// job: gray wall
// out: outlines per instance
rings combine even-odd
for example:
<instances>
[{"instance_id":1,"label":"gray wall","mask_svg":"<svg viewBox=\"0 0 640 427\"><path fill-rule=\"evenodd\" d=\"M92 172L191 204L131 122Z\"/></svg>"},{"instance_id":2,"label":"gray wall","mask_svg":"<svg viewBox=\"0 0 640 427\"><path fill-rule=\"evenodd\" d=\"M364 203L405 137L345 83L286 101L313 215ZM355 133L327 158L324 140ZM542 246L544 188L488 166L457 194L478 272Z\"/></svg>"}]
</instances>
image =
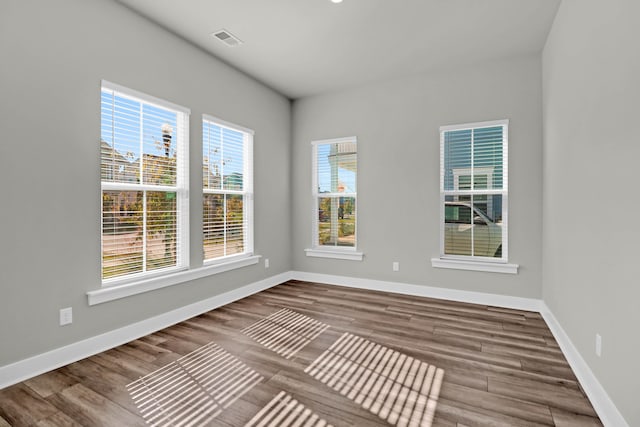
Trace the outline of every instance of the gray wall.
<instances>
[{"instance_id":1,"label":"gray wall","mask_svg":"<svg viewBox=\"0 0 640 427\"><path fill-rule=\"evenodd\" d=\"M3 0L0 4L0 132L0 178L4 189L0 203L0 366L177 308L290 269L289 226L290 102L282 96L229 67L114 2L103 0L59 0L55 1ZM200 262L201 236L199 229L201 210L201 114L208 113L255 130L255 252L271 259L271 269L265 270L262 264L88 308L86 291L100 288L100 183L99 179L100 79L108 80L191 108L191 261L195 266ZM74 308L74 324L58 327L58 309L69 306Z\"/></svg>"},{"instance_id":2,"label":"gray wall","mask_svg":"<svg viewBox=\"0 0 640 427\"><path fill-rule=\"evenodd\" d=\"M640 425L640 368L638 363L640 312L638 308L640 270L638 240L640 233L638 189L638 163L640 147L636 125L640 116L640 26L636 23L640 13L640 3L636 0L563 0L543 54L544 117L543 286L544 299L627 421L632 426ZM595 354L595 333L602 335L603 349L600 359Z\"/></svg>"},{"instance_id":3,"label":"gray wall","mask_svg":"<svg viewBox=\"0 0 640 427\"><path fill-rule=\"evenodd\" d=\"M474 64L458 70L448 70L296 100L293 108L292 183L293 267L301 271L334 274L534 298L541 298L541 202L542 198L541 159L542 153L541 100L541 64L539 54L518 58ZM504 274L435 269L431 267L430 258L439 256L439 126L444 125L510 118L509 165L509 259L521 265L518 276ZM311 185L311 140L351 136L358 136L358 247L366 255L362 262L305 257L304 249L310 247L312 210ZM392 261L400 261L400 272L392 272Z\"/></svg>"}]
</instances>

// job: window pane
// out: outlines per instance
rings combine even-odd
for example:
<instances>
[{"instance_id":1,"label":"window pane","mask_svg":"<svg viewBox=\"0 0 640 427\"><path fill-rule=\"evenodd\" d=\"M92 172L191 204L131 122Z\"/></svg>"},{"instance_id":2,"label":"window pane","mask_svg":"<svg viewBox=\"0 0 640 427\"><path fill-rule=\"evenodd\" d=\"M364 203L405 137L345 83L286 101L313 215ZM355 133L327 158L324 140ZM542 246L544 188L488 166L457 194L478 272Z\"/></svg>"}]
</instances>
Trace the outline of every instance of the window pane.
<instances>
[{"instance_id":1,"label":"window pane","mask_svg":"<svg viewBox=\"0 0 640 427\"><path fill-rule=\"evenodd\" d=\"M142 271L143 255L142 228L143 214L143 192L137 191L103 191L102 196L102 277L105 279Z\"/></svg>"},{"instance_id":2,"label":"window pane","mask_svg":"<svg viewBox=\"0 0 640 427\"><path fill-rule=\"evenodd\" d=\"M118 95L109 90L103 90L101 96L101 177L103 181L139 183L142 175L145 184L172 185L176 184L177 113ZM142 156L143 171L139 170Z\"/></svg>"},{"instance_id":3,"label":"window pane","mask_svg":"<svg viewBox=\"0 0 640 427\"><path fill-rule=\"evenodd\" d=\"M132 183L139 182L140 176L140 114L141 104L133 100L115 95L112 91L103 90L101 94L101 180L106 181Z\"/></svg>"},{"instance_id":4,"label":"window pane","mask_svg":"<svg viewBox=\"0 0 640 427\"><path fill-rule=\"evenodd\" d=\"M484 196L474 196L474 255L481 256L502 258L502 195L486 195Z\"/></svg>"},{"instance_id":5,"label":"window pane","mask_svg":"<svg viewBox=\"0 0 640 427\"><path fill-rule=\"evenodd\" d=\"M146 261L147 270L152 270L176 265L176 251L177 247L176 236L176 192L146 192L147 217L146 215L147 226Z\"/></svg>"},{"instance_id":6,"label":"window pane","mask_svg":"<svg viewBox=\"0 0 640 427\"><path fill-rule=\"evenodd\" d=\"M444 176L444 190L466 190L471 189L471 173L475 176L473 180L474 189L501 189L503 184L503 126L492 127L469 130L450 131L444 133L444 161L445 165Z\"/></svg>"},{"instance_id":7,"label":"window pane","mask_svg":"<svg viewBox=\"0 0 640 427\"><path fill-rule=\"evenodd\" d=\"M242 133L231 129L223 128L223 156L222 160L223 180L223 188L229 190L243 190L244 141Z\"/></svg>"},{"instance_id":8,"label":"window pane","mask_svg":"<svg viewBox=\"0 0 640 427\"><path fill-rule=\"evenodd\" d=\"M472 243L472 220L470 203L465 202L455 201L455 196L445 196L445 211L444 244L444 253L454 255L471 255L472 251L471 247Z\"/></svg>"},{"instance_id":9,"label":"window pane","mask_svg":"<svg viewBox=\"0 0 640 427\"><path fill-rule=\"evenodd\" d=\"M488 201L487 208L487 215L494 223L498 224L502 224L503 218L503 195L490 195L486 197Z\"/></svg>"},{"instance_id":10,"label":"window pane","mask_svg":"<svg viewBox=\"0 0 640 427\"><path fill-rule=\"evenodd\" d=\"M474 163L474 169L478 170L475 174L480 176L480 169L485 176L490 173L493 179L490 188L501 189L503 184L503 126L492 127L475 129L473 135ZM486 186L481 188L487 188Z\"/></svg>"},{"instance_id":11,"label":"window pane","mask_svg":"<svg viewBox=\"0 0 640 427\"><path fill-rule=\"evenodd\" d=\"M211 259L224 256L224 235L225 231L224 222L224 195L216 194L203 194L203 242L205 259Z\"/></svg>"},{"instance_id":12,"label":"window pane","mask_svg":"<svg viewBox=\"0 0 640 427\"><path fill-rule=\"evenodd\" d=\"M502 201L502 195L481 195L468 198L474 202L456 200L456 196L446 196L445 201L445 254L458 255L471 255L485 257L502 257L502 224L493 220L487 213L493 213L501 217Z\"/></svg>"},{"instance_id":13,"label":"window pane","mask_svg":"<svg viewBox=\"0 0 640 427\"><path fill-rule=\"evenodd\" d=\"M176 150L177 144L176 140L177 118L177 113L146 104L144 103L142 117L143 155L143 175L145 184L168 185L175 185L176 181Z\"/></svg>"},{"instance_id":14,"label":"window pane","mask_svg":"<svg viewBox=\"0 0 640 427\"><path fill-rule=\"evenodd\" d=\"M211 189L221 189L242 191L244 186L244 164L245 160L244 143L244 133L217 125L204 119L203 124L203 180L204 188Z\"/></svg>"},{"instance_id":15,"label":"window pane","mask_svg":"<svg viewBox=\"0 0 640 427\"><path fill-rule=\"evenodd\" d=\"M357 192L356 183L357 161L356 144L352 142L343 142L345 143L327 144L317 144L318 192L323 193L331 192L336 193L353 193Z\"/></svg>"},{"instance_id":16,"label":"window pane","mask_svg":"<svg viewBox=\"0 0 640 427\"><path fill-rule=\"evenodd\" d=\"M226 250L226 255L231 255L241 253L244 251L244 228L243 205L243 195L226 195L226 208L227 212L226 219L226 224L225 228L227 245Z\"/></svg>"},{"instance_id":17,"label":"window pane","mask_svg":"<svg viewBox=\"0 0 640 427\"><path fill-rule=\"evenodd\" d=\"M454 171L458 171L462 170L469 171L465 174L470 175L471 162L472 130L460 130L456 131L444 132L444 190L455 190Z\"/></svg>"},{"instance_id":18,"label":"window pane","mask_svg":"<svg viewBox=\"0 0 640 427\"><path fill-rule=\"evenodd\" d=\"M319 205L318 216L318 243L322 246L336 246L355 247L355 241L356 199L352 197L320 197L318 200Z\"/></svg>"},{"instance_id":19,"label":"window pane","mask_svg":"<svg viewBox=\"0 0 640 427\"><path fill-rule=\"evenodd\" d=\"M221 189L221 181L222 167L221 157L222 151L222 130L219 126L203 120L203 180L204 188L211 189Z\"/></svg>"}]
</instances>

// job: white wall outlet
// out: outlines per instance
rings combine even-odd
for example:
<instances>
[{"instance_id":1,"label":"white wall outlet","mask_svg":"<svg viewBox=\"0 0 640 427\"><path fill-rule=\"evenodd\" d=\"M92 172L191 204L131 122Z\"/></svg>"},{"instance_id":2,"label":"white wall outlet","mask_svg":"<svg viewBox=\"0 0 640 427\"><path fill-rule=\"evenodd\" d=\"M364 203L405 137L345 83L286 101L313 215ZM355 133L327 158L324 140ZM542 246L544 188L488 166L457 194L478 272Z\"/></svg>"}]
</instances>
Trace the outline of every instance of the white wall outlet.
<instances>
[{"instance_id":1,"label":"white wall outlet","mask_svg":"<svg viewBox=\"0 0 640 427\"><path fill-rule=\"evenodd\" d=\"M596 334L595 349L596 355L599 357L601 357L602 349L602 337L599 335L601 334Z\"/></svg>"},{"instance_id":2,"label":"white wall outlet","mask_svg":"<svg viewBox=\"0 0 640 427\"><path fill-rule=\"evenodd\" d=\"M71 324L73 320L72 307L67 307L69 308L60 309L59 316L59 320L60 326Z\"/></svg>"},{"instance_id":3,"label":"white wall outlet","mask_svg":"<svg viewBox=\"0 0 640 427\"><path fill-rule=\"evenodd\" d=\"M393 262L392 268L394 272L400 271L399 270L399 262L395 261L397 262Z\"/></svg>"},{"instance_id":4,"label":"white wall outlet","mask_svg":"<svg viewBox=\"0 0 640 427\"><path fill-rule=\"evenodd\" d=\"M265 268L268 269L270 267L270 263L268 258L265 258L264 263Z\"/></svg>"}]
</instances>

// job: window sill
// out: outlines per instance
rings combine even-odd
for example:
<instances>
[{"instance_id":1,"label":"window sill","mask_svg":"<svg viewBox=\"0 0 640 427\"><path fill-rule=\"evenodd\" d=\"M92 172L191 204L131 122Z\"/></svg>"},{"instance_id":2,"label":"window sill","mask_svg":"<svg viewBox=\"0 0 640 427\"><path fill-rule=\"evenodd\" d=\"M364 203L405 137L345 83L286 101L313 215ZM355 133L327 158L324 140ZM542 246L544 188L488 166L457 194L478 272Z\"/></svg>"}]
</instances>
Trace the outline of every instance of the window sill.
<instances>
[{"instance_id":1,"label":"window sill","mask_svg":"<svg viewBox=\"0 0 640 427\"><path fill-rule=\"evenodd\" d=\"M362 252L350 251L339 250L319 249L305 249L306 256L311 257L329 258L336 259L348 260L357 261L362 261L364 255Z\"/></svg>"},{"instance_id":2,"label":"window sill","mask_svg":"<svg viewBox=\"0 0 640 427\"><path fill-rule=\"evenodd\" d=\"M87 292L89 306L95 305L114 300L166 287L240 268L259 263L260 255L255 255L216 264L205 265L201 267L165 275L158 277L149 278L123 284L107 287L97 290Z\"/></svg>"},{"instance_id":3,"label":"window sill","mask_svg":"<svg viewBox=\"0 0 640 427\"><path fill-rule=\"evenodd\" d=\"M488 272L511 274L518 274L519 264L497 263L477 261L458 260L441 258L431 258L432 267L439 268L465 270Z\"/></svg>"}]
</instances>

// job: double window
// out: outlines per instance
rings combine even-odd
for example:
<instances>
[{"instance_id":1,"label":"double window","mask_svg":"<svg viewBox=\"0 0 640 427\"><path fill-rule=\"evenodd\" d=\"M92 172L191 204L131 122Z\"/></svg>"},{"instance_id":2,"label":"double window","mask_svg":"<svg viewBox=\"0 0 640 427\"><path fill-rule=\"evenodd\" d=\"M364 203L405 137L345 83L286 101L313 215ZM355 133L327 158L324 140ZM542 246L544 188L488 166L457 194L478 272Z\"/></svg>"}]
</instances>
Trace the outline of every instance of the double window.
<instances>
[{"instance_id":1,"label":"double window","mask_svg":"<svg viewBox=\"0 0 640 427\"><path fill-rule=\"evenodd\" d=\"M203 121L203 248L205 261L250 254L253 250L252 227L253 217L252 168L251 164L253 139L253 131L239 127L206 115Z\"/></svg>"},{"instance_id":2,"label":"double window","mask_svg":"<svg viewBox=\"0 0 640 427\"><path fill-rule=\"evenodd\" d=\"M441 258L507 262L507 207L508 191L507 158L508 120L449 126L440 127L441 155L440 199L441 207Z\"/></svg>"},{"instance_id":3,"label":"double window","mask_svg":"<svg viewBox=\"0 0 640 427\"><path fill-rule=\"evenodd\" d=\"M357 141L355 137L317 141L313 142L313 243L313 249L353 252L357 246L356 235L357 173Z\"/></svg>"},{"instance_id":4,"label":"double window","mask_svg":"<svg viewBox=\"0 0 640 427\"><path fill-rule=\"evenodd\" d=\"M102 280L107 283L126 277L143 276L162 271L184 268L188 265L188 122L189 110L162 100L107 82L103 81L101 95L101 179L102 201Z\"/></svg>"},{"instance_id":5,"label":"double window","mask_svg":"<svg viewBox=\"0 0 640 427\"><path fill-rule=\"evenodd\" d=\"M189 268L189 185L188 176L189 152L188 147L189 109L103 80L101 94L101 169L102 223L101 244L103 285L122 283ZM253 254L252 131L209 116L203 116L202 128L203 178L203 211L202 224L204 261L214 263L218 260L231 261L238 258L239 266L250 264L243 260Z\"/></svg>"}]
</instances>

